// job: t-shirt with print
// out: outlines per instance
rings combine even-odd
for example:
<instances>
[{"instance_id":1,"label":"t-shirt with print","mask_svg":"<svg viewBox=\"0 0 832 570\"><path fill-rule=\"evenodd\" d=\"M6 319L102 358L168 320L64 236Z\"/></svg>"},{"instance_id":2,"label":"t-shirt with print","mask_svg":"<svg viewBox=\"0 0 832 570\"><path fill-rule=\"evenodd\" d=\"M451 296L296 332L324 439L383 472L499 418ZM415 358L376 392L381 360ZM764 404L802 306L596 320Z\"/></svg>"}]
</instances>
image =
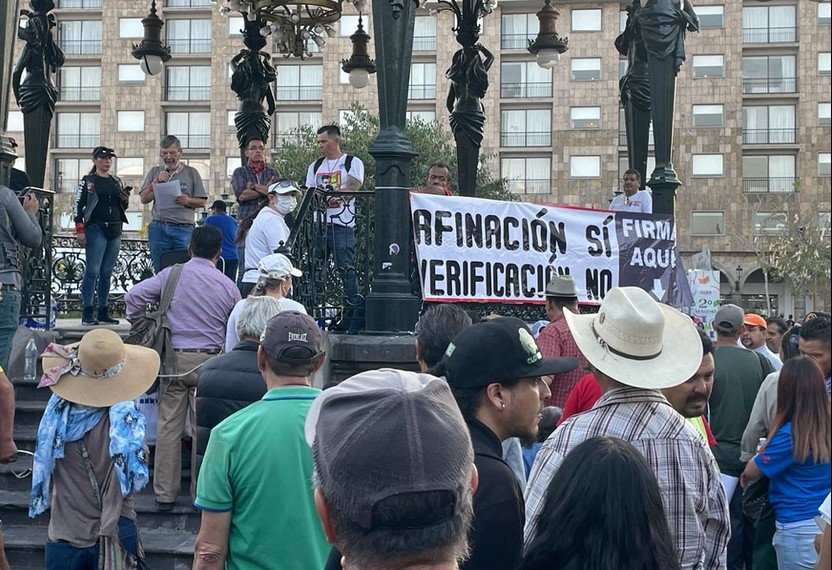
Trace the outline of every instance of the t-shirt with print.
<instances>
[{"instance_id":1,"label":"t-shirt with print","mask_svg":"<svg viewBox=\"0 0 832 570\"><path fill-rule=\"evenodd\" d=\"M643 213L652 213L653 207L652 195L648 192L643 190L639 190L632 196L628 197L623 193L616 196L610 204L609 209L615 211Z\"/></svg>"},{"instance_id":2,"label":"t-shirt with print","mask_svg":"<svg viewBox=\"0 0 832 570\"><path fill-rule=\"evenodd\" d=\"M180 168L170 176L169 181L179 181L182 194L197 198L208 198L201 177L196 169L187 165L180 163ZM154 199L152 210L152 220L178 224L194 224L195 209L180 204L173 208L159 208L157 203ZM164 166L154 166L145 178L142 188L145 189L157 179L160 173L164 170Z\"/></svg>"},{"instance_id":3,"label":"t-shirt with print","mask_svg":"<svg viewBox=\"0 0 832 570\"><path fill-rule=\"evenodd\" d=\"M330 186L334 189L343 191L347 189L347 175L351 176L363 184L364 177L364 163L357 157L352 158L349 171L345 168L347 154L342 154L339 158L331 160L324 158L316 170L314 170L317 161L310 164L307 171L306 186L324 188ZM330 202L326 215L327 223L350 227L355 227L355 200L351 198L339 197L334 197Z\"/></svg>"}]
</instances>

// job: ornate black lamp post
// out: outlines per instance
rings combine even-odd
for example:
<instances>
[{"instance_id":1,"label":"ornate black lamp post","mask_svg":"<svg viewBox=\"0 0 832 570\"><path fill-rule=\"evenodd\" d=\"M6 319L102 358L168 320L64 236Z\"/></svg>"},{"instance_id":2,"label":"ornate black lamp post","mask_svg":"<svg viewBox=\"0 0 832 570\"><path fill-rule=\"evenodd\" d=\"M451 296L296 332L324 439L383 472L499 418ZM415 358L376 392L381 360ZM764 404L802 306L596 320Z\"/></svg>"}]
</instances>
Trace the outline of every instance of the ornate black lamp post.
<instances>
[{"instance_id":1,"label":"ornate black lamp post","mask_svg":"<svg viewBox=\"0 0 832 570\"><path fill-rule=\"evenodd\" d=\"M560 13L553 6L551 0L545 0L543 8L536 15L539 21L539 32L534 41L529 40L528 51L534 55L539 66L546 68L551 68L560 60L560 56L568 50L568 38L560 38L556 29L556 23Z\"/></svg>"},{"instance_id":2,"label":"ornate black lamp post","mask_svg":"<svg viewBox=\"0 0 832 570\"><path fill-rule=\"evenodd\" d=\"M488 77L487 73L493 62L494 56L487 48L478 43L480 30L478 19L492 12L496 4L495 0L440 0L438 11L449 10L456 15L456 40L463 47L454 54L451 67L447 70L446 75L451 84L447 100L447 107L450 114L450 124L457 146L458 175L459 193L464 196L476 196L476 177L480 150L486 117L482 101L488 89Z\"/></svg>"},{"instance_id":3,"label":"ornate black lamp post","mask_svg":"<svg viewBox=\"0 0 832 570\"><path fill-rule=\"evenodd\" d=\"M369 57L368 44L371 38L364 30L361 13L360 13L356 32L351 35L350 39L353 45L353 51L349 59L342 60L342 70L349 74L349 80L351 85L359 90L366 87L369 81L369 75L376 73L376 66L374 61Z\"/></svg>"},{"instance_id":4,"label":"ornate black lamp post","mask_svg":"<svg viewBox=\"0 0 832 570\"><path fill-rule=\"evenodd\" d=\"M165 63L171 59L170 47L162 45L161 32L164 23L158 16L156 12L156 1L152 0L149 14L142 21L144 35L142 41L138 44L133 44L132 56L139 60L142 71L147 75L157 75L161 73Z\"/></svg>"}]
</instances>

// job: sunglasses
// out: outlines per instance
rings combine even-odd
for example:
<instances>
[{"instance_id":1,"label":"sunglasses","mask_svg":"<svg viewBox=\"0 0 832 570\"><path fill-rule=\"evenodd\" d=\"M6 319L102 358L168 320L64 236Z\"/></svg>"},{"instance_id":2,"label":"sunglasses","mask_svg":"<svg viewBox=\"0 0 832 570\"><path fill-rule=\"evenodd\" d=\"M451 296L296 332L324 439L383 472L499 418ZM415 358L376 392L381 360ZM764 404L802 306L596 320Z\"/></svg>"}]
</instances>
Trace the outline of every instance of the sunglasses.
<instances>
[{"instance_id":1,"label":"sunglasses","mask_svg":"<svg viewBox=\"0 0 832 570\"><path fill-rule=\"evenodd\" d=\"M296 190L300 191L300 187L296 183L295 181L288 179L281 179L274 183L271 187L284 188L292 188ZM274 193L274 190L270 191Z\"/></svg>"}]
</instances>

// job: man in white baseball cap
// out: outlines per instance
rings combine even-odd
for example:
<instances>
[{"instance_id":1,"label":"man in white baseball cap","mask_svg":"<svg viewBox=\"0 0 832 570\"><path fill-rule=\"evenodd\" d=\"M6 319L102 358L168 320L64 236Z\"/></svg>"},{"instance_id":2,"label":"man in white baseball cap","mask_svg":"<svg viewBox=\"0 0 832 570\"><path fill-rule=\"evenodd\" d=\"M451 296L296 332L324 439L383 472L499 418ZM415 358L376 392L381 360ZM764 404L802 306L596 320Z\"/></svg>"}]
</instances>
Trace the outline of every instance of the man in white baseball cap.
<instances>
[{"instance_id":1,"label":"man in white baseball cap","mask_svg":"<svg viewBox=\"0 0 832 570\"><path fill-rule=\"evenodd\" d=\"M661 489L667 519L682 569L715 569L724 567L724 554L730 531L726 498L717 465L705 441L687 421L674 410L659 390L681 384L695 374L702 360L703 348L695 326L687 316L668 306L656 303L646 291L635 287L614 288L608 293L596 315L564 314L568 327L601 386L603 394L590 411L570 417L544 443L536 458L525 492L526 516L525 539L527 546L536 533L538 520L548 487L564 458L575 446L594 436L611 436L627 441L643 454L653 469Z\"/></svg>"}]
</instances>

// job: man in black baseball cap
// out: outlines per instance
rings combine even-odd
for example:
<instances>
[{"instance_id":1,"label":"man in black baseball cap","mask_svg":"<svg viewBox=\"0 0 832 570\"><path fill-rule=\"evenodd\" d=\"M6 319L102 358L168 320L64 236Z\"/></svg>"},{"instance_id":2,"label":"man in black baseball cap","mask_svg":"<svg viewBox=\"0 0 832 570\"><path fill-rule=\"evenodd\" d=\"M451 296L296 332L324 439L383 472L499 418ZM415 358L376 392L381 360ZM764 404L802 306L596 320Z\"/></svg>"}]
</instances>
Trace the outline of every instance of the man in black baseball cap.
<instances>
[{"instance_id":1,"label":"man in black baseball cap","mask_svg":"<svg viewBox=\"0 0 832 570\"><path fill-rule=\"evenodd\" d=\"M502 459L501 441L514 436L532 442L536 441L543 402L550 394L549 386L542 377L569 371L578 367L579 363L575 358L543 358L527 325L517 318L498 317L474 325L462 331L448 347L441 366L469 429L475 453L475 462L479 475L479 486L474 495L474 525L469 537L471 556L461 568L471 570L517 567L522 557L524 517L524 504L522 491L510 468Z\"/></svg>"}]
</instances>

